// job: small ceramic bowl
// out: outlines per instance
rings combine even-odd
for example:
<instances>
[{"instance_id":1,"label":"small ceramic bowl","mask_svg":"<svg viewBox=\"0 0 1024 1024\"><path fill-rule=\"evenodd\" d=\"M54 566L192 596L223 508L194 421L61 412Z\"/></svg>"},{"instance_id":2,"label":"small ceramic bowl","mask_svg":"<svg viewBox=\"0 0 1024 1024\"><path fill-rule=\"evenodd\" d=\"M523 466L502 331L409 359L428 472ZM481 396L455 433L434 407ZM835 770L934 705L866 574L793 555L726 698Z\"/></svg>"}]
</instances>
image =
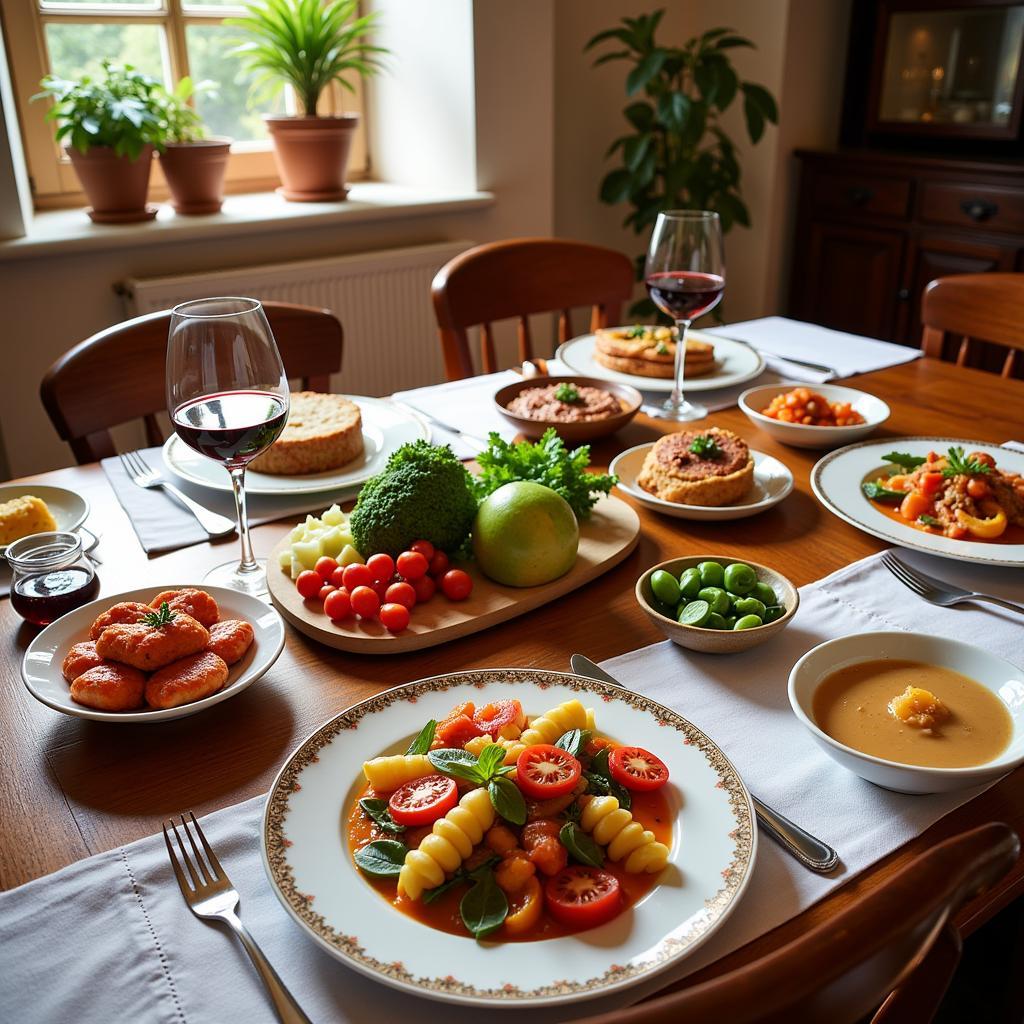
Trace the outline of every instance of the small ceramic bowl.
<instances>
[{"instance_id":1,"label":"small ceramic bowl","mask_svg":"<svg viewBox=\"0 0 1024 1024\"><path fill-rule=\"evenodd\" d=\"M788 692L792 709L817 744L840 765L880 787L908 794L948 792L972 787L994 780L1024 763L1024 671L980 647L961 641L933 635L878 631L843 637L816 646L797 661L789 675ZM899 763L860 752L832 738L817 725L813 712L813 696L820 683L834 672L851 664L890 657L922 662L950 668L989 688L1005 705L1013 722L1013 732L1007 748L994 760L974 767L939 768Z\"/></svg>"},{"instance_id":2,"label":"small ceramic bowl","mask_svg":"<svg viewBox=\"0 0 1024 1024\"><path fill-rule=\"evenodd\" d=\"M829 449L849 444L867 437L890 417L890 408L884 401L870 394L844 386L828 384L815 385L798 382L784 382L772 385L763 385L747 389L739 396L738 405L750 421L780 442L797 447L816 449ZM813 426L789 423L766 416L760 411L768 406L773 398L797 387L806 387L832 402L848 402L865 420L864 424L836 427Z\"/></svg>"},{"instance_id":3,"label":"small ceramic bowl","mask_svg":"<svg viewBox=\"0 0 1024 1024\"><path fill-rule=\"evenodd\" d=\"M751 649L781 632L792 619L799 605L799 594L795 586L783 575L756 562L723 555L704 554L670 559L653 566L638 579L635 590L637 600L652 622L673 642L688 649L710 654L729 654ZM664 570L678 577L684 570L704 561L718 561L724 566L741 560L756 571L758 580L772 586L786 613L777 620L752 629L742 630L717 630L685 625L657 610L649 581L656 570Z\"/></svg>"},{"instance_id":4,"label":"small ceramic bowl","mask_svg":"<svg viewBox=\"0 0 1024 1024\"><path fill-rule=\"evenodd\" d=\"M531 438L539 438L549 427L553 427L561 438L568 442L587 442L613 433L631 421L640 408L643 399L639 391L627 385L599 379L581 376L535 376L517 381L498 390L493 398L498 412L524 435ZM612 394L620 403L621 413L600 419L570 422L532 419L510 411L507 406L519 393L526 389L561 384L570 384L597 388Z\"/></svg>"}]
</instances>

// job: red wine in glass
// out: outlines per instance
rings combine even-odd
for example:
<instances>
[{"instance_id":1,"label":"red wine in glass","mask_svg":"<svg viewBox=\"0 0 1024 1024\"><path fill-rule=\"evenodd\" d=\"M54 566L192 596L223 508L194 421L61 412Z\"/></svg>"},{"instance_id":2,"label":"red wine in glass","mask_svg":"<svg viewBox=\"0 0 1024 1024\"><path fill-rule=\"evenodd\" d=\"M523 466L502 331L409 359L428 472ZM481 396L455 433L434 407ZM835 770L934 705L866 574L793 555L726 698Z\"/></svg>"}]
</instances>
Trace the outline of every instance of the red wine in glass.
<instances>
[{"instance_id":1,"label":"red wine in glass","mask_svg":"<svg viewBox=\"0 0 1024 1024\"><path fill-rule=\"evenodd\" d=\"M649 274L645 281L650 297L662 312L676 320L692 320L714 308L721 299L725 284L723 277L714 274L689 271L670 271Z\"/></svg>"},{"instance_id":2,"label":"red wine in glass","mask_svg":"<svg viewBox=\"0 0 1024 1024\"><path fill-rule=\"evenodd\" d=\"M287 418L288 406L281 396L274 393L254 390L230 392L207 395L182 405L173 412L172 419L176 433L189 446L207 457L231 465L244 465L271 445L280 434Z\"/></svg>"}]
</instances>

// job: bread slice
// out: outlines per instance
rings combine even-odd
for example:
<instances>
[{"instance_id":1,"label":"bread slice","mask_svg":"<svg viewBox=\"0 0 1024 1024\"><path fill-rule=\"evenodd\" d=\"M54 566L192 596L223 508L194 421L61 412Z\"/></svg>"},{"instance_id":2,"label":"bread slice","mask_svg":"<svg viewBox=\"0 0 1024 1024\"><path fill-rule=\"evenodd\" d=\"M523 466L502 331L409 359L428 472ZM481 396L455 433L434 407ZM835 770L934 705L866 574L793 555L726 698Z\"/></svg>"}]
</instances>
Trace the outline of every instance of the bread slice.
<instances>
[{"instance_id":1,"label":"bread slice","mask_svg":"<svg viewBox=\"0 0 1024 1024\"><path fill-rule=\"evenodd\" d=\"M249 467L255 471L276 475L304 475L336 469L356 459L364 450L360 410L355 403L339 395L305 391L292 393L288 421L281 435L269 448L250 463Z\"/></svg>"}]
</instances>

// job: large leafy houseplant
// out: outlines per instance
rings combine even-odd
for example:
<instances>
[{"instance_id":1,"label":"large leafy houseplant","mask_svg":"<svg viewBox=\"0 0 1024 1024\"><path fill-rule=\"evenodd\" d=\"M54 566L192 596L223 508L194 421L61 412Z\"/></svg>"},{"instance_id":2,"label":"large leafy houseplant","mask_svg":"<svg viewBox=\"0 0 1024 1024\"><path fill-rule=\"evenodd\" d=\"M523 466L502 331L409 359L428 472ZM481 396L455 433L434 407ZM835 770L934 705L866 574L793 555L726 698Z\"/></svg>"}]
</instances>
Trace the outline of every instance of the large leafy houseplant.
<instances>
[{"instance_id":1,"label":"large leafy houseplant","mask_svg":"<svg viewBox=\"0 0 1024 1024\"><path fill-rule=\"evenodd\" d=\"M358 123L358 115L318 116L317 107L323 93L334 81L354 93L353 74L366 78L378 73L385 50L368 42L376 15L359 16L357 0L249 0L245 16L226 20L228 24L242 31L245 37L233 51L253 77L254 97L270 97L288 84L293 90L302 114L296 117L264 116L273 139L285 198L300 201L343 199L348 193L344 183L351 138Z\"/></svg>"},{"instance_id":2,"label":"large leafy houseplant","mask_svg":"<svg viewBox=\"0 0 1024 1024\"><path fill-rule=\"evenodd\" d=\"M767 123L778 123L776 100L762 85L740 79L727 52L738 47L754 47L751 41L726 28L714 28L678 46L661 45L654 37L665 10L650 14L623 18L618 26L598 33L586 44L585 51L607 43L613 46L595 59L595 66L622 59L631 65L625 80L626 95L633 98L623 112L631 130L613 141L605 156L617 156L620 165L607 173L600 185L600 200L610 205L627 204L631 207L623 223L640 235L655 223L659 212L670 209L701 209L718 211L724 232L736 224L750 226L749 211L741 196L741 171L735 144L722 126L721 117L741 95L747 135L754 145L762 138ZM635 316L654 312L654 305L645 299L632 307ZM643 257L637 259L638 280L642 273Z\"/></svg>"}]
</instances>

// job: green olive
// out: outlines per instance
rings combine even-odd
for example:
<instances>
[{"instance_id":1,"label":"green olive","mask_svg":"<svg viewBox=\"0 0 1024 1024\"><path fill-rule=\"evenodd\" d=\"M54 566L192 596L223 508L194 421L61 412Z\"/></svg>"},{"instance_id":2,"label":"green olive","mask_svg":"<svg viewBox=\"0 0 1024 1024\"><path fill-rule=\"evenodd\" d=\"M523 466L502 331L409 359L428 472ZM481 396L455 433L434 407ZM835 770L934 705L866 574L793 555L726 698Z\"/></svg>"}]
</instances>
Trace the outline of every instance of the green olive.
<instances>
[{"instance_id":1,"label":"green olive","mask_svg":"<svg viewBox=\"0 0 1024 1024\"><path fill-rule=\"evenodd\" d=\"M753 614L749 614L743 616L735 622L733 629L736 631L750 629L759 627L763 624L762 619L758 616Z\"/></svg>"},{"instance_id":2,"label":"green olive","mask_svg":"<svg viewBox=\"0 0 1024 1024\"><path fill-rule=\"evenodd\" d=\"M711 615L711 611L708 603L702 600L694 600L681 607L678 616L678 621L684 625L701 627L707 623Z\"/></svg>"},{"instance_id":3,"label":"green olive","mask_svg":"<svg viewBox=\"0 0 1024 1024\"><path fill-rule=\"evenodd\" d=\"M724 584L726 589L735 594L746 595L754 588L758 581L755 570L744 563L731 563L724 569Z\"/></svg>"},{"instance_id":4,"label":"green olive","mask_svg":"<svg viewBox=\"0 0 1024 1024\"><path fill-rule=\"evenodd\" d=\"M680 593L682 597L689 599L695 598L702 586L700 571L694 566L683 571L680 577L679 582Z\"/></svg>"},{"instance_id":5,"label":"green olive","mask_svg":"<svg viewBox=\"0 0 1024 1024\"><path fill-rule=\"evenodd\" d=\"M766 583L758 581L749 595L758 599L768 607L778 604L778 599L773 588Z\"/></svg>"},{"instance_id":6,"label":"green olive","mask_svg":"<svg viewBox=\"0 0 1024 1024\"><path fill-rule=\"evenodd\" d=\"M699 591L698 596L701 600L708 602L712 612L722 615L726 614L730 609L730 604L728 595L725 590L715 586L705 586Z\"/></svg>"},{"instance_id":7,"label":"green olive","mask_svg":"<svg viewBox=\"0 0 1024 1024\"><path fill-rule=\"evenodd\" d=\"M727 620L722 615L712 612L705 624L705 628L720 630L728 630Z\"/></svg>"},{"instance_id":8,"label":"green olive","mask_svg":"<svg viewBox=\"0 0 1024 1024\"><path fill-rule=\"evenodd\" d=\"M713 561L706 561L699 563L696 567L699 573L702 587L722 587L724 582L724 568L720 563Z\"/></svg>"},{"instance_id":9,"label":"green olive","mask_svg":"<svg viewBox=\"0 0 1024 1024\"><path fill-rule=\"evenodd\" d=\"M775 606L770 606L765 609L765 613L762 620L766 623L774 622L784 616L786 612L785 608L776 604Z\"/></svg>"},{"instance_id":10,"label":"green olive","mask_svg":"<svg viewBox=\"0 0 1024 1024\"><path fill-rule=\"evenodd\" d=\"M747 597L739 599L735 604L735 610L739 616L755 615L763 621L765 613L765 605L758 599L751 597Z\"/></svg>"},{"instance_id":11,"label":"green olive","mask_svg":"<svg viewBox=\"0 0 1024 1024\"><path fill-rule=\"evenodd\" d=\"M659 569L654 572L650 578L650 586L655 598L666 605L675 606L679 600L680 594L679 585L675 577L668 572Z\"/></svg>"}]
</instances>

